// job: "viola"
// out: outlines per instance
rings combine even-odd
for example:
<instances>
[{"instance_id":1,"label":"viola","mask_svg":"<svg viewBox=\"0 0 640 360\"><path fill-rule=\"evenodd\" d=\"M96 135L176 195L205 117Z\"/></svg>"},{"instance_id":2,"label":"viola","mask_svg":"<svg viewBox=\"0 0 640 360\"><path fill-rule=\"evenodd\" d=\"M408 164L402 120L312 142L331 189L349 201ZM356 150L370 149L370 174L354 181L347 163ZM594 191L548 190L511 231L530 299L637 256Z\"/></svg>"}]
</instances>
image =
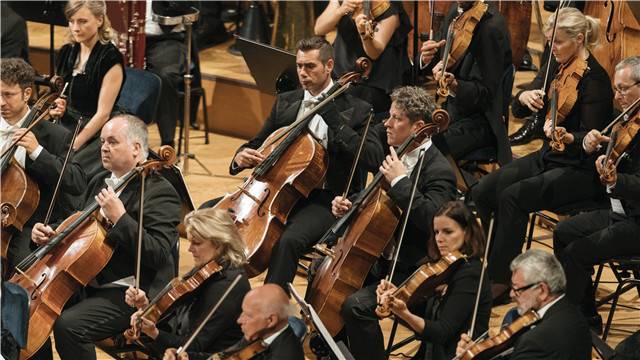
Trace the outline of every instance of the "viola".
<instances>
[{"instance_id":1,"label":"viola","mask_svg":"<svg viewBox=\"0 0 640 360\"><path fill-rule=\"evenodd\" d=\"M393 292L393 297L402 301L409 307L416 304L422 299L434 293L437 287L448 282L449 279L462 264L467 261L466 256L457 251L455 251L444 256L438 261L434 263L426 263L422 265ZM380 318L385 318L392 315L387 303L377 305L376 312Z\"/></svg>"},{"instance_id":2,"label":"viola","mask_svg":"<svg viewBox=\"0 0 640 360\"><path fill-rule=\"evenodd\" d=\"M236 192L227 195L214 207L227 210L233 218L246 247L249 261L245 268L249 277L255 277L267 268L273 247L281 235L291 210L299 198L308 197L311 191L323 184L328 162L325 149L308 131L308 123L322 106L348 89L351 83L367 76L370 70L371 61L361 57L356 64L360 72L351 72L342 76L327 93L327 97L319 104L288 126L277 130L266 139L259 151L266 157L254 170L250 177Z\"/></svg>"},{"instance_id":3,"label":"viola","mask_svg":"<svg viewBox=\"0 0 640 360\"><path fill-rule=\"evenodd\" d=\"M446 0L430 0L428 1L419 1L414 3L410 2L403 2L403 6L410 19L414 19L416 8L417 6L418 19L417 28L410 31L408 35L409 39L414 39L414 32L417 32L421 41L434 40L441 38L440 30L447 11L454 2ZM414 60L414 45L413 41L409 41L408 53L410 58ZM416 39L415 47L420 50L419 46Z\"/></svg>"},{"instance_id":4,"label":"viola","mask_svg":"<svg viewBox=\"0 0 640 360\"><path fill-rule=\"evenodd\" d=\"M247 360L251 359L255 356L265 351L269 346L261 339L256 339L245 346L238 348L234 346L226 350L216 354L213 354L208 360Z\"/></svg>"},{"instance_id":5,"label":"viola","mask_svg":"<svg viewBox=\"0 0 640 360\"><path fill-rule=\"evenodd\" d=\"M605 184L610 183L614 180L613 176L621 160L628 155L628 150L631 145L636 146L638 141L636 137L640 128L640 112L638 112L639 104L637 99L632 106L626 111L622 121L616 124L612 129L611 139L608 145L605 158L603 163L605 172L600 175L601 182Z\"/></svg>"},{"instance_id":6,"label":"viola","mask_svg":"<svg viewBox=\"0 0 640 360\"><path fill-rule=\"evenodd\" d=\"M441 77L439 81L437 92L438 96L445 98L449 95L449 82L452 75L445 72L451 70L462 58L466 52L472 39L475 28L488 9L488 5L482 1L476 1L471 8L459 14L450 24L447 33L447 38L443 55L443 65Z\"/></svg>"},{"instance_id":7,"label":"viola","mask_svg":"<svg viewBox=\"0 0 640 360\"><path fill-rule=\"evenodd\" d=\"M454 359L473 360L478 360L491 359L513 346L518 337L528 330L533 325L541 319L534 310L530 310L524 314L512 323L504 328L496 335L471 345L460 355Z\"/></svg>"},{"instance_id":8,"label":"viola","mask_svg":"<svg viewBox=\"0 0 640 360\"><path fill-rule=\"evenodd\" d=\"M365 30L363 35L361 36L365 39L373 39L376 29L376 19L389 9L391 5L389 1L378 1L364 0L361 6L352 13L352 19L355 20L359 15L364 14L367 18L365 25Z\"/></svg>"},{"instance_id":9,"label":"viola","mask_svg":"<svg viewBox=\"0 0 640 360\"><path fill-rule=\"evenodd\" d=\"M26 290L30 298L30 315L27 346L20 353L20 359L30 358L44 343L52 330L53 325L69 298L80 288L88 284L107 264L113 253L113 245L106 241L106 230L109 226L99 213L99 205L94 201L81 212L72 215L56 228L56 235L52 237L48 243L40 247L16 266L16 273L9 281L19 285ZM167 145L159 149L160 160L147 160L125 176L113 190L117 192L124 188L130 181L139 175L144 174L175 163L175 150Z\"/></svg>"},{"instance_id":10,"label":"viola","mask_svg":"<svg viewBox=\"0 0 640 360\"><path fill-rule=\"evenodd\" d=\"M371 267L381 254L391 239L399 220L399 211L383 190L384 175L378 172L370 183L357 197L353 202L352 208L336 222L319 243L330 243L339 238L334 247L328 251L330 255L323 260L306 295L307 300L313 307L331 335L335 336L343 326L344 322L340 315L340 308L348 296L361 288ZM416 131L398 148L397 153L401 156L418 147L427 137L446 129L449 119L446 111L439 109L432 116L432 121Z\"/></svg>"},{"instance_id":11,"label":"viola","mask_svg":"<svg viewBox=\"0 0 640 360\"><path fill-rule=\"evenodd\" d=\"M144 307L138 321L141 322L143 318L150 321L154 324L158 322L162 315L167 313L180 301L195 291L212 276L222 270L222 267L214 261L211 261L206 264L189 272L182 277L173 279L167 286L150 301L148 305ZM140 327L127 329L123 336L129 341L136 341L139 337L139 331Z\"/></svg>"}]
</instances>

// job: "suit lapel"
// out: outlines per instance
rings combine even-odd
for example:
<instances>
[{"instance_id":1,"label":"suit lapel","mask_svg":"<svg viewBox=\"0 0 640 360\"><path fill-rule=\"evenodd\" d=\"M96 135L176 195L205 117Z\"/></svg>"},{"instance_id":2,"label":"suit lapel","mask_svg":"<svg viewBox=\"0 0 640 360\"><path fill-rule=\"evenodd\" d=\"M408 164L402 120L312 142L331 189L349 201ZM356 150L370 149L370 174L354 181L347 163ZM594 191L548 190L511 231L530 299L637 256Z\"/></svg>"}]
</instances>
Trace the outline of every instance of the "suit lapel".
<instances>
[{"instance_id":1,"label":"suit lapel","mask_svg":"<svg viewBox=\"0 0 640 360\"><path fill-rule=\"evenodd\" d=\"M284 102L283 109L281 117L284 123L289 124L293 123L297 117L298 111L302 102L303 94L304 94L303 90L298 90L289 94L285 97L283 97Z\"/></svg>"}]
</instances>

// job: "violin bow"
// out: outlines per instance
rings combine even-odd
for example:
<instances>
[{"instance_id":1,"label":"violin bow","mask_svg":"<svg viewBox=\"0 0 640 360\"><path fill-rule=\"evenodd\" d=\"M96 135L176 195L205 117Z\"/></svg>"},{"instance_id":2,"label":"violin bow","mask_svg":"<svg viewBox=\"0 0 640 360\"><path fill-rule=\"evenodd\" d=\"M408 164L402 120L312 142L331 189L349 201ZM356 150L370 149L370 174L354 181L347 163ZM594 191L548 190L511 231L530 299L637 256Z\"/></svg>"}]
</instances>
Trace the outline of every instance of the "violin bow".
<instances>
[{"instance_id":1,"label":"violin bow","mask_svg":"<svg viewBox=\"0 0 640 360\"><path fill-rule=\"evenodd\" d=\"M176 356L177 358L181 353L185 352L194 340L197 335L201 332L205 325L211 318L223 302L228 296L233 288L237 285L242 276L241 274L238 274L222 296L201 322L195 330L183 345L177 349Z\"/></svg>"},{"instance_id":2,"label":"violin bow","mask_svg":"<svg viewBox=\"0 0 640 360\"><path fill-rule=\"evenodd\" d=\"M45 118L45 116L49 114L49 110L55 108L55 104L45 111L43 111L43 113L27 127L25 132L15 140L0 154L0 158L4 158L7 153L11 151L16 147L18 142L29 132L38 124Z\"/></svg>"},{"instance_id":3,"label":"violin bow","mask_svg":"<svg viewBox=\"0 0 640 360\"><path fill-rule=\"evenodd\" d=\"M352 165L347 183L342 196L344 198L346 198L354 176L363 148L370 126L371 121L373 117L373 109L371 109L366 125L365 130L360 141L357 153Z\"/></svg>"},{"instance_id":4,"label":"violin bow","mask_svg":"<svg viewBox=\"0 0 640 360\"><path fill-rule=\"evenodd\" d=\"M634 111L634 110L640 103L640 98L638 98L625 110L610 123L603 129L601 133L605 134L612 130L613 126L617 124L621 120L625 118L625 116Z\"/></svg>"},{"instance_id":5,"label":"violin bow","mask_svg":"<svg viewBox=\"0 0 640 360\"><path fill-rule=\"evenodd\" d=\"M136 291L140 286L141 259L143 230L144 203L145 189L146 172L142 171L140 175L140 182L141 180L140 189L139 205L138 228L137 251L136 263L135 286Z\"/></svg>"},{"instance_id":6,"label":"violin bow","mask_svg":"<svg viewBox=\"0 0 640 360\"><path fill-rule=\"evenodd\" d=\"M73 145L79 132L80 127L83 122L83 117L81 116L77 123L67 151L65 157L60 174L57 180L56 186L55 186L51 201L48 208L45 218L43 222L44 226L47 226L50 220L57 198L60 186L64 175L66 171L67 166L70 159L70 155L74 152Z\"/></svg>"},{"instance_id":7,"label":"violin bow","mask_svg":"<svg viewBox=\"0 0 640 360\"><path fill-rule=\"evenodd\" d=\"M471 338L475 329L477 315L479 308L479 304L482 287L483 282L487 267L488 252L490 248L490 244L492 240L494 222L493 213L492 215L489 224L488 234L485 246L485 250L483 255L482 262L481 272L475 300L474 309L472 315L472 322L470 328L468 332L469 337Z\"/></svg>"},{"instance_id":8,"label":"violin bow","mask_svg":"<svg viewBox=\"0 0 640 360\"><path fill-rule=\"evenodd\" d=\"M419 155L419 159L418 164L414 168L417 172L415 178L413 182L410 196L408 205L406 210L403 216L403 221L401 229L394 253L391 270L387 277L388 281L392 281L398 259L400 250L403 240L406 228L414 199L417 189L423 164L426 151L425 149L421 149Z\"/></svg>"},{"instance_id":9,"label":"violin bow","mask_svg":"<svg viewBox=\"0 0 640 360\"><path fill-rule=\"evenodd\" d=\"M66 102L67 96L65 93L67 89L69 83L67 82L65 82L65 84L60 94L59 98L65 100ZM58 123L58 122L60 119L59 115L55 117L53 117L53 123Z\"/></svg>"}]
</instances>

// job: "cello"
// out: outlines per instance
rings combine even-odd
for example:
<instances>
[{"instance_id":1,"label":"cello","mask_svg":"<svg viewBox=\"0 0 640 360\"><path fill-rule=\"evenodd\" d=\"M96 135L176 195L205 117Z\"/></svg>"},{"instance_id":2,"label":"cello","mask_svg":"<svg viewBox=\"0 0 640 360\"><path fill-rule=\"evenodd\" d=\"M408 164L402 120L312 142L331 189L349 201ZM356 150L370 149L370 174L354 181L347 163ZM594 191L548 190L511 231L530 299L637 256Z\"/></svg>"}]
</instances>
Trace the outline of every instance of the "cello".
<instances>
[{"instance_id":1,"label":"cello","mask_svg":"<svg viewBox=\"0 0 640 360\"><path fill-rule=\"evenodd\" d=\"M306 295L307 300L314 308L332 336L336 335L344 325L340 312L340 308L348 296L361 288L370 269L392 238L399 220L399 211L382 189L384 176L379 171L368 186L355 199L352 207L329 231L321 242L332 242L332 237L341 237L322 262ZM432 122L424 126L410 136L398 149L398 157L416 148L428 137L447 128L449 119L446 111L439 109L432 114Z\"/></svg>"},{"instance_id":2,"label":"cello","mask_svg":"<svg viewBox=\"0 0 640 360\"><path fill-rule=\"evenodd\" d=\"M16 266L16 273L9 281L22 287L27 291L30 299L30 313L27 345L20 353L20 359L26 359L33 355L47 340L55 322L69 298L81 287L87 285L107 264L113 253L113 245L105 241L107 224L105 219L99 215L99 205L95 200L82 211L72 215L56 228L56 235L52 237L48 243L40 247ZM175 151L170 147L164 146L159 149L160 160L148 160L128 173L114 189L116 192L122 189L133 179L139 175L173 164L176 158Z\"/></svg>"},{"instance_id":3,"label":"cello","mask_svg":"<svg viewBox=\"0 0 640 360\"><path fill-rule=\"evenodd\" d=\"M323 183L328 163L325 148L307 132L309 122L320 108L348 89L351 83L367 76L371 68L371 61L365 58L359 58L356 65L360 72L350 72L342 76L327 93L326 97L316 106L303 114L291 125L277 130L269 136L259 150L266 158L256 167L251 175L237 191L226 195L214 208L227 210L234 220L247 249L248 264L244 266L249 277L255 277L267 268L273 247L283 232L289 213L300 197L307 197L313 189L317 188Z\"/></svg>"}]
</instances>

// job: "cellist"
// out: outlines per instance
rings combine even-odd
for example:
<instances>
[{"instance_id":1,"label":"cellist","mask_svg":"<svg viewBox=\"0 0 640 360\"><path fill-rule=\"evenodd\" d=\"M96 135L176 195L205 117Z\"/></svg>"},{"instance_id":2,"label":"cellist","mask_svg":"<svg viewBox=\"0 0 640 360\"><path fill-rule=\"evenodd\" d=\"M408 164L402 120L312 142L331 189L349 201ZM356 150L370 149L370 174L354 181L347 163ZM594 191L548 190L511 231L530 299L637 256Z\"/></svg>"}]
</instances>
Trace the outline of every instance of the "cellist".
<instances>
[{"instance_id":1,"label":"cellist","mask_svg":"<svg viewBox=\"0 0 640 360\"><path fill-rule=\"evenodd\" d=\"M431 114L436 107L432 98L424 89L417 87L402 87L392 91L391 100L390 117L382 124L378 124L370 129L368 136L374 141L386 144L387 155L375 155L383 160L368 170L377 172L378 166L391 186L387 193L392 201L402 209L406 209L411 196L411 180L420 170L420 178L405 236L399 255L396 274L392 280L396 284L402 281L416 269L418 261L427 256L427 239L431 231L431 220L437 210L443 203L456 198L455 177L449 164L437 148L428 140L399 160L393 147L401 145L412 133L431 120ZM364 288L347 298L341 309L352 352L356 358L363 358L371 353L379 352L383 346L383 341L377 318L374 312L376 301L375 289L378 281L385 276L389 264L388 255L384 258L380 259L370 274L372 280L367 282ZM332 212L337 217L341 217L352 205L348 199L337 197L332 201ZM421 150L425 150L423 168L416 170Z\"/></svg>"},{"instance_id":2,"label":"cellist","mask_svg":"<svg viewBox=\"0 0 640 360\"><path fill-rule=\"evenodd\" d=\"M286 283L292 281L296 273L298 259L317 242L335 220L331 212L331 200L338 194L342 193L347 183L350 168L355 157L370 107L368 103L348 95L341 95L321 110L309 123L309 130L325 149L328 154L328 168L325 182L322 187L312 191L308 198L299 200L288 218L284 231L273 249L265 282L278 284L286 290ZM238 149L230 165L230 174L234 175L246 169L255 167L263 161L263 155L257 150L269 135L279 128L293 123L299 115L312 108L320 97L334 84L331 75L334 63L332 46L324 39L315 37L301 40L298 44L296 56L297 72L302 89L295 90L278 95L269 116L258 134ZM363 152L362 161L373 163L377 162L369 158L371 152L378 144L368 142ZM364 176L359 176L352 182L352 190L357 191L364 186Z\"/></svg>"},{"instance_id":3,"label":"cellist","mask_svg":"<svg viewBox=\"0 0 640 360\"><path fill-rule=\"evenodd\" d=\"M616 256L640 255L640 192L640 147L630 143L627 150L629 156L624 158L614 170L610 177L604 180L601 186L605 188L610 201L610 207L603 209L579 214L559 223L554 232L554 252L563 264L567 278L567 297L578 305L594 330L598 332L602 332L602 320L596 309L595 296L591 275L594 265ZM633 56L623 60L618 64L614 75L615 97L622 109L626 110L640 98L640 56ZM576 142L581 143L585 154L596 154L595 167L599 176L604 174L605 144L611 141L611 137L603 135L597 130L592 130L581 141L578 137ZM637 109L635 115L631 115L629 121L637 121Z\"/></svg>"},{"instance_id":4,"label":"cellist","mask_svg":"<svg viewBox=\"0 0 640 360\"><path fill-rule=\"evenodd\" d=\"M17 143L18 147L14 157L17 162L31 179L39 186L40 200L36 209L21 231L14 229L8 249L8 272L27 255L31 252L31 228L37 222L41 222L45 219L53 194L53 190L59 177L72 136L64 127L45 120L37 125ZM27 130L21 128L30 113L28 102L34 90L35 70L23 60L18 58L1 59L1 89L0 148L3 151ZM85 174L77 162L71 160L68 164L61 185L60 193L51 216L51 221L61 221L75 211L74 201L68 195L80 195L86 186ZM2 186L11 186L9 183Z\"/></svg>"},{"instance_id":5,"label":"cellist","mask_svg":"<svg viewBox=\"0 0 640 360\"><path fill-rule=\"evenodd\" d=\"M129 317L135 310L125 302L125 291L133 282L136 264L140 187L139 177L128 183L121 192L117 193L112 188L141 162L147 158L148 134L146 124L133 115L117 115L103 126L100 136L102 165L106 169L90 181L84 196L85 205L95 200L100 207L100 214L112 225L106 231L106 241L112 243L115 249L110 261L88 286L81 291L80 300L74 304L69 303L55 322L53 330L57 352L62 359L96 359L94 342L121 333L129 328ZM140 283L140 289L153 296L170 280L176 276L175 270L178 259L175 250L178 239L177 225L180 221L180 200L172 185L160 175L149 175L145 181ZM52 227L37 223L32 230L32 240L39 245L46 244L55 233Z\"/></svg>"}]
</instances>

